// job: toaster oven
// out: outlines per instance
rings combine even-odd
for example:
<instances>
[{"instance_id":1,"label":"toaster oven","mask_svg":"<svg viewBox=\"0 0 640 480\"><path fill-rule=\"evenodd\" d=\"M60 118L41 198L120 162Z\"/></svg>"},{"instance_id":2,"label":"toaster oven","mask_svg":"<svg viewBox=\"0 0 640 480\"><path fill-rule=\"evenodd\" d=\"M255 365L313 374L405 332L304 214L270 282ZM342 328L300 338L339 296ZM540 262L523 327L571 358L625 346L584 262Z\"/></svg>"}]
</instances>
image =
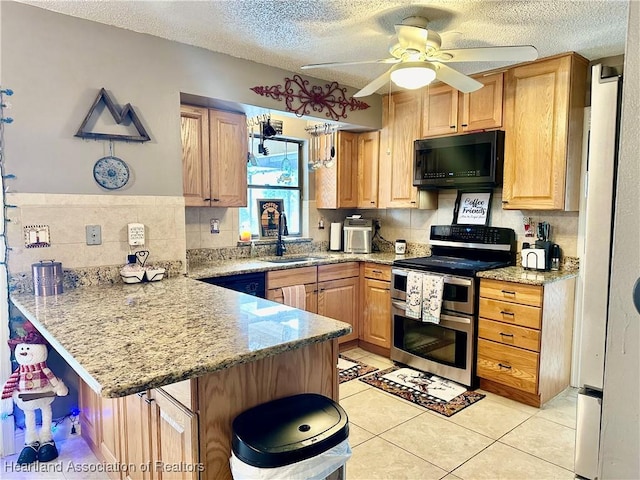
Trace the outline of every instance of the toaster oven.
<instances>
[{"instance_id":1,"label":"toaster oven","mask_svg":"<svg viewBox=\"0 0 640 480\"><path fill-rule=\"evenodd\" d=\"M344 220L343 233L343 237L344 253L371 253L372 246L373 228L372 219L352 218L348 218Z\"/></svg>"}]
</instances>

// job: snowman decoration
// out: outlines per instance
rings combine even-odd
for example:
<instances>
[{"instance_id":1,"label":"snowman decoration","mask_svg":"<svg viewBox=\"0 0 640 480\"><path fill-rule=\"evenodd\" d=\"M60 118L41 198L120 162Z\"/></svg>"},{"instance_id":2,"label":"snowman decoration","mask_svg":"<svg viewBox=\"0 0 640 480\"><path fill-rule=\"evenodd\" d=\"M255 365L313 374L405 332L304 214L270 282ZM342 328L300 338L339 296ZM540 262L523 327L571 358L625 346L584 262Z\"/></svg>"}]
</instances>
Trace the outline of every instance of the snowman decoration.
<instances>
[{"instance_id":1,"label":"snowman decoration","mask_svg":"<svg viewBox=\"0 0 640 480\"><path fill-rule=\"evenodd\" d=\"M52 415L51 404L57 396L64 396L68 395L68 389L61 380L56 377L46 364L48 353L46 340L36 331L31 331L24 337L8 341L11 347L15 346L15 358L19 366L11 375L2 389L2 400L12 398L16 405L24 411L26 428L25 433L25 446L21 452L17 461L18 464L30 464L37 460L41 462L48 462L58 457L58 452L51 433ZM37 409L41 409L42 425L39 436L36 427L36 418L35 413Z\"/></svg>"}]
</instances>

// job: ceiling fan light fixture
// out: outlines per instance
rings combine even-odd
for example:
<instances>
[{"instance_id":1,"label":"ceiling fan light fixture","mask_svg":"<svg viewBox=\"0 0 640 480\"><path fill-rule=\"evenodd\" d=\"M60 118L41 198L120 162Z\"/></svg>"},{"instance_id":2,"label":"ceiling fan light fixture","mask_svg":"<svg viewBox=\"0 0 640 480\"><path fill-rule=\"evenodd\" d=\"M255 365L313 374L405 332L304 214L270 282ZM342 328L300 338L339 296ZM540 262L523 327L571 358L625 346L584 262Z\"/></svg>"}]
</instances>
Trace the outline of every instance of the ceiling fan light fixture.
<instances>
[{"instance_id":1,"label":"ceiling fan light fixture","mask_svg":"<svg viewBox=\"0 0 640 480\"><path fill-rule=\"evenodd\" d=\"M436 71L434 66L426 62L404 62L394 66L391 71L390 77L394 84L402 88L409 89L419 89L431 83L436 77Z\"/></svg>"}]
</instances>

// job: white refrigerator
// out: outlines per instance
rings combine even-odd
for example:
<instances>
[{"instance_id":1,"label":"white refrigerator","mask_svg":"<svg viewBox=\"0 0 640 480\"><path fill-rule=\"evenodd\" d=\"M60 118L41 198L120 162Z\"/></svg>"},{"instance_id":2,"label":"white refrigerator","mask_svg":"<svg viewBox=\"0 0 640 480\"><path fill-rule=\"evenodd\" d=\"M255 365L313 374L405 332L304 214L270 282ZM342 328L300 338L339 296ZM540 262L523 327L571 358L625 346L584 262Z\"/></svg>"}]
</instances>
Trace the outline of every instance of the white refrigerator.
<instances>
[{"instance_id":1,"label":"white refrigerator","mask_svg":"<svg viewBox=\"0 0 640 480\"><path fill-rule=\"evenodd\" d=\"M579 224L580 271L577 283L577 295L576 308L578 317L579 333L578 347L579 351L578 384L581 388L578 395L576 431L575 474L591 480L598 478L602 403L604 380L604 367L612 251L612 236L615 217L614 202L619 131L621 79L619 75L603 77L603 65L594 65L592 69L590 121L588 132L588 151L583 171L582 195Z\"/></svg>"}]
</instances>

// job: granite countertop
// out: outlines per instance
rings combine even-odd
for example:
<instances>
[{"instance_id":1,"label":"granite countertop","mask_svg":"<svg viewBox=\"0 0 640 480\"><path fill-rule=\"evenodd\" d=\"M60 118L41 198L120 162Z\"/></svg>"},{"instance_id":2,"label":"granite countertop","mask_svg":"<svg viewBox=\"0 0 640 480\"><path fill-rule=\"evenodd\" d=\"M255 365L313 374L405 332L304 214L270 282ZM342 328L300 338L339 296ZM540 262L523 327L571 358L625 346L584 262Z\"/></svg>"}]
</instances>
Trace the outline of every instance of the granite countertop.
<instances>
[{"instance_id":1,"label":"granite countertop","mask_svg":"<svg viewBox=\"0 0 640 480\"><path fill-rule=\"evenodd\" d=\"M382 264L391 265L397 258L411 258L411 256L398 256L394 253L353 254L336 252L312 252L307 254L298 254L281 257L269 257L241 258L218 260L212 260L206 264L198 265L189 268L188 277L198 279L220 276L265 271L269 271L320 265L358 261L364 261ZM271 260L287 259L293 257L310 258L306 261L286 263L275 263Z\"/></svg>"},{"instance_id":2,"label":"granite countertop","mask_svg":"<svg viewBox=\"0 0 640 480\"><path fill-rule=\"evenodd\" d=\"M82 287L49 297L37 297L32 294L12 294L10 298L15 305L34 325L88 385L105 397L118 397L170 384L348 334L352 326L342 322L191 279L183 277L148 283Z\"/></svg>"},{"instance_id":3,"label":"granite countertop","mask_svg":"<svg viewBox=\"0 0 640 480\"><path fill-rule=\"evenodd\" d=\"M511 266L477 273L477 277L532 285L543 285L568 278L575 277L579 274L577 269L552 271L541 271L527 270L520 266Z\"/></svg>"}]
</instances>

